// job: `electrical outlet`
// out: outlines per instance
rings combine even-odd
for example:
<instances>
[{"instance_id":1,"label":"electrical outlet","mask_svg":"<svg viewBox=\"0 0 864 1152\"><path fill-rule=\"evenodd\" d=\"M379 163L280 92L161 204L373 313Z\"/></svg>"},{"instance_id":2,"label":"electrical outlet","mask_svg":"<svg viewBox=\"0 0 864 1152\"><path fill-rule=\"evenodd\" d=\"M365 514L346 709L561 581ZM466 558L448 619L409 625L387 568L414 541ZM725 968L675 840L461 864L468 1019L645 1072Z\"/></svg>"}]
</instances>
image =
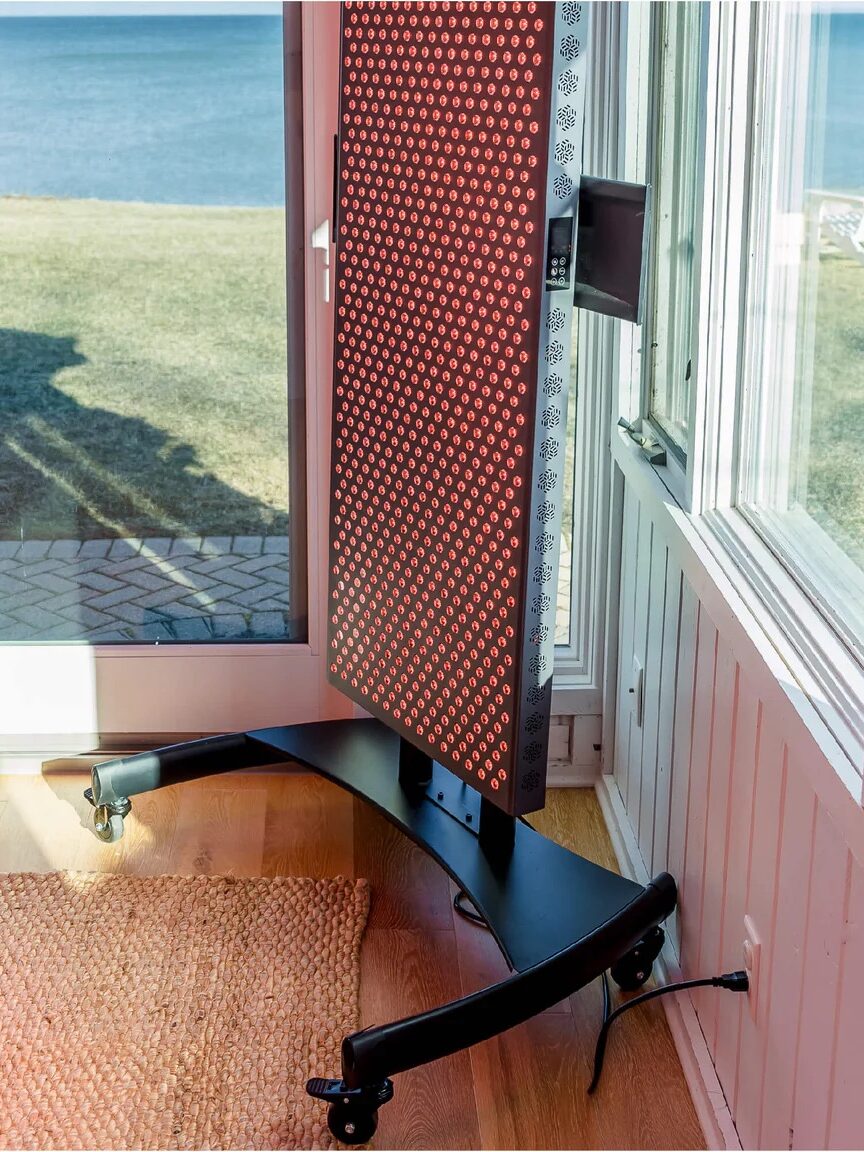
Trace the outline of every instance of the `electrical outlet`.
<instances>
[{"instance_id":1,"label":"electrical outlet","mask_svg":"<svg viewBox=\"0 0 864 1152\"><path fill-rule=\"evenodd\" d=\"M759 982L762 948L761 940L752 919L749 915L745 915L744 920L745 937L743 943L743 959L749 982L748 999L752 1019L757 1020L759 992Z\"/></svg>"}]
</instances>

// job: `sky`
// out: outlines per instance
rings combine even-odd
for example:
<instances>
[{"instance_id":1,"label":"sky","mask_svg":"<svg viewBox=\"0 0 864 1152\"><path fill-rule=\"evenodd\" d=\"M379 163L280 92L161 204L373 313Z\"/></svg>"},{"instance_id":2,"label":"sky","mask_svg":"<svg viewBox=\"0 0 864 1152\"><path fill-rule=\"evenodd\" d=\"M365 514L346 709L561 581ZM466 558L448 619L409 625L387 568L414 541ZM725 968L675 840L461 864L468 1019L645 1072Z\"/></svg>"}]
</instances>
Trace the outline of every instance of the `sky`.
<instances>
[{"instance_id":1,"label":"sky","mask_svg":"<svg viewBox=\"0 0 864 1152\"><path fill-rule=\"evenodd\" d=\"M50 3L39 0L18 0L18 2L0 2L0 17L15 16L50 16L65 15L70 16L105 15L192 15L279 14L281 10L281 3L252 0L225 0L216 3L211 0L189 0L185 2L169 2L165 0L118 2L114 0L92 0L86 3L75 0L56 0Z\"/></svg>"}]
</instances>

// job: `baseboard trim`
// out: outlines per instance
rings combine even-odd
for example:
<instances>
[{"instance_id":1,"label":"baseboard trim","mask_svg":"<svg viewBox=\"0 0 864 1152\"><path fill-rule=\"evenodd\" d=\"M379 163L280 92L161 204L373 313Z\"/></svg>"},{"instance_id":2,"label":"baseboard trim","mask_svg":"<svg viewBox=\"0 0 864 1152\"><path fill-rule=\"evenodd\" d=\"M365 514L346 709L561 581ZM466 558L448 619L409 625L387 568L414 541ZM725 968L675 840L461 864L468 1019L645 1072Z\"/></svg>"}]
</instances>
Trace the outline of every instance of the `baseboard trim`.
<instances>
[{"instance_id":1,"label":"baseboard trim","mask_svg":"<svg viewBox=\"0 0 864 1152\"><path fill-rule=\"evenodd\" d=\"M546 784L548 788L578 788L585 787L596 788L600 777L600 768L596 765L574 765L564 762L551 762L548 766Z\"/></svg>"},{"instance_id":2,"label":"baseboard trim","mask_svg":"<svg viewBox=\"0 0 864 1152\"><path fill-rule=\"evenodd\" d=\"M689 993L683 992L661 998L670 1030L708 1148L720 1152L740 1152L742 1147ZM613 776L604 772L596 781L596 793L622 874L644 885L650 879ZM680 978L679 959L667 934L666 944L656 963L656 971L660 984Z\"/></svg>"}]
</instances>

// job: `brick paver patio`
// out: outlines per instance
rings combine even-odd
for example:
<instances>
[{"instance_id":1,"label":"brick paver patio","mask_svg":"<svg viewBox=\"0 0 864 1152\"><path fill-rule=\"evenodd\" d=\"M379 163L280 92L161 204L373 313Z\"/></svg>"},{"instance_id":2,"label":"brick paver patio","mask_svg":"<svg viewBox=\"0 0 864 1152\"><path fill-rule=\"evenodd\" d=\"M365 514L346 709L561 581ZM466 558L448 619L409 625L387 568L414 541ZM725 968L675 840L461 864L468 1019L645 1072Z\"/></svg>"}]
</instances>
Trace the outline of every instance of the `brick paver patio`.
<instances>
[{"instance_id":1,"label":"brick paver patio","mask_svg":"<svg viewBox=\"0 0 864 1152\"><path fill-rule=\"evenodd\" d=\"M23 541L0 541L0 642L82 640L94 643L188 642L283 639L289 634L288 537L228 536L224 537Z\"/></svg>"}]
</instances>

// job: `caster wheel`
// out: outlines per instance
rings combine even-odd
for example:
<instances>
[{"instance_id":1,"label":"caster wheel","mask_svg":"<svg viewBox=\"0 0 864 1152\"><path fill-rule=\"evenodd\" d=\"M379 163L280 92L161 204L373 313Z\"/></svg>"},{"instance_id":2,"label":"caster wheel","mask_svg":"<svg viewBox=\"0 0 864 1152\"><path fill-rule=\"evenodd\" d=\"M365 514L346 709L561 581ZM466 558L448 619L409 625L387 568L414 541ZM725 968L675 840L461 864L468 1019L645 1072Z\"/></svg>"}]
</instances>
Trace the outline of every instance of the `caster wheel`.
<instances>
[{"instance_id":1,"label":"caster wheel","mask_svg":"<svg viewBox=\"0 0 864 1152\"><path fill-rule=\"evenodd\" d=\"M95 808L93 819L95 835L102 841L108 843L113 843L118 841L122 838L124 830L124 816L111 812L106 806L102 805Z\"/></svg>"},{"instance_id":2,"label":"caster wheel","mask_svg":"<svg viewBox=\"0 0 864 1152\"><path fill-rule=\"evenodd\" d=\"M367 1143L373 1136L377 1128L377 1110L371 1110L356 1103L335 1102L329 1106L327 1122L329 1130L336 1139L347 1145L359 1145Z\"/></svg>"},{"instance_id":3,"label":"caster wheel","mask_svg":"<svg viewBox=\"0 0 864 1152\"><path fill-rule=\"evenodd\" d=\"M663 930L657 926L629 952L622 957L610 968L610 974L615 982L622 991L634 991L642 987L651 976L654 961L661 951L665 938Z\"/></svg>"}]
</instances>

